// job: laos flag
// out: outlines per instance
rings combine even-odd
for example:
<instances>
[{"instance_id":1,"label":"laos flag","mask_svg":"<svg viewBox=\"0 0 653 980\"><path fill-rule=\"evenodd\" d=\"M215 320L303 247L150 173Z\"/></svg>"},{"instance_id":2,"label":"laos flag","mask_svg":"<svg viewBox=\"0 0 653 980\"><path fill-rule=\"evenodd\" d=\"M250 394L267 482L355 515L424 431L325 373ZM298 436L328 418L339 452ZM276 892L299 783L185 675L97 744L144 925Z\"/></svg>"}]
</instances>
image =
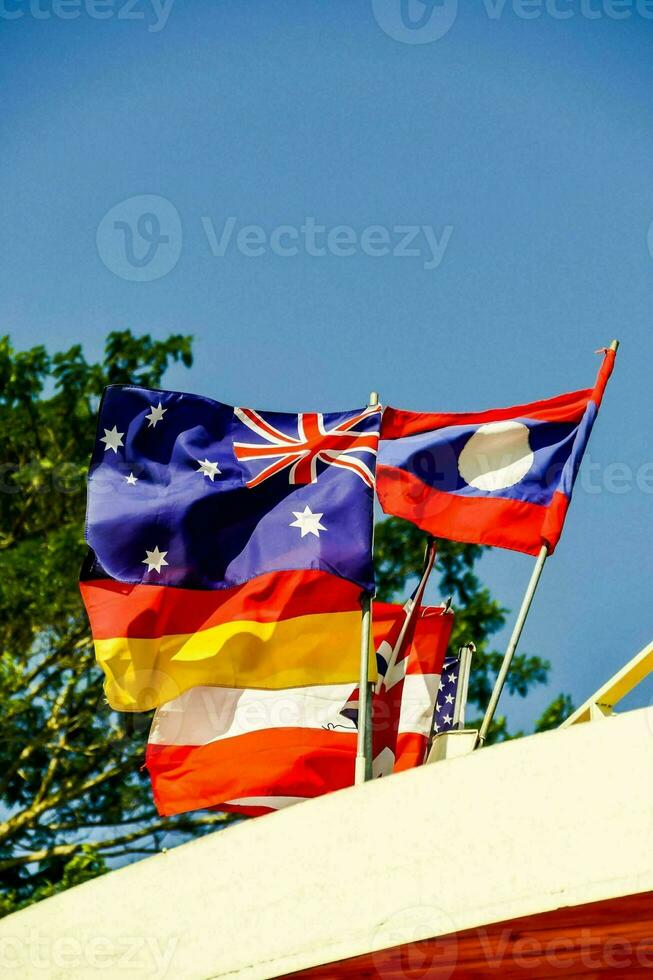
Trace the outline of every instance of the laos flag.
<instances>
[{"instance_id":1,"label":"laos flag","mask_svg":"<svg viewBox=\"0 0 653 980\"><path fill-rule=\"evenodd\" d=\"M435 536L457 541L496 546L536 555L544 544L552 554L559 540L578 470L606 385L614 366L615 350L602 350L604 358L594 387L519 406L474 413L418 413L386 408L383 417L377 469L377 493L385 513L407 519Z\"/></svg>"}]
</instances>

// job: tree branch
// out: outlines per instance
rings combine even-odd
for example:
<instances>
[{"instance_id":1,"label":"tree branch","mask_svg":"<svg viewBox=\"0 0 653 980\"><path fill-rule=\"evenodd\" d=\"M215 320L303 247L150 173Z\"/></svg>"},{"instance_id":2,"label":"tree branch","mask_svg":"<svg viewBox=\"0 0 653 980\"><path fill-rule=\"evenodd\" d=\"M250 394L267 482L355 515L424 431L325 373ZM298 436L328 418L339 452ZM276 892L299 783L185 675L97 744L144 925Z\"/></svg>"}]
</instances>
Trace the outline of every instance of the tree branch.
<instances>
[{"instance_id":1,"label":"tree branch","mask_svg":"<svg viewBox=\"0 0 653 980\"><path fill-rule=\"evenodd\" d=\"M74 843L61 844L31 852L0 861L0 871L61 857L71 857L83 847L91 848L95 851L101 852L118 847L124 847L134 842L161 832L187 832L198 827L215 825L226 822L224 817L229 815L213 814L190 821L187 825L170 825L170 818L164 818L134 831L105 840L94 842L82 841Z\"/></svg>"}]
</instances>

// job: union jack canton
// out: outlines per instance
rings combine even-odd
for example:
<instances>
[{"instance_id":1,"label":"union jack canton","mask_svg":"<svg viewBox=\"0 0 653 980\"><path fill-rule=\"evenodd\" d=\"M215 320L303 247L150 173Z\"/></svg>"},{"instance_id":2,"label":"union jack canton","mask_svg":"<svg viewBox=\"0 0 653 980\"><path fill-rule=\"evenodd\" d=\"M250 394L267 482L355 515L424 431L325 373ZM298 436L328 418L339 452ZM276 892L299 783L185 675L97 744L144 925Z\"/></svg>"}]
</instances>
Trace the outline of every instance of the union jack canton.
<instances>
[{"instance_id":1,"label":"union jack canton","mask_svg":"<svg viewBox=\"0 0 653 980\"><path fill-rule=\"evenodd\" d=\"M297 434L282 430L258 412L241 408L234 409L235 416L249 429L264 441L256 443L234 442L234 453L239 462L246 464L245 469L251 472L260 464L258 471L247 480L246 485L251 489L289 468L288 480L293 486L318 482L318 463L344 468L357 475L371 489L374 485L374 464L379 438L378 431L367 431L356 428L363 421L380 417L378 407L370 407L335 425L326 423L322 413L300 413L297 417Z\"/></svg>"}]
</instances>

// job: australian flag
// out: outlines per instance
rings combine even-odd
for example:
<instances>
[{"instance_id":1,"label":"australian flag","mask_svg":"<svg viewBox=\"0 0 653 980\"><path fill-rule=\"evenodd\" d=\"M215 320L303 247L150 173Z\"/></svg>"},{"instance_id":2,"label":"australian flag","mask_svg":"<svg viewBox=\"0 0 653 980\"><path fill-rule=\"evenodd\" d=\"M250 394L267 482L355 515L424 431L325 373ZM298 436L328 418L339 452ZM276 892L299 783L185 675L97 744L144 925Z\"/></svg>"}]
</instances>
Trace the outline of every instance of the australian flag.
<instances>
[{"instance_id":1,"label":"australian flag","mask_svg":"<svg viewBox=\"0 0 653 980\"><path fill-rule=\"evenodd\" d=\"M97 570L119 581L207 589L232 587L264 573L296 569L322 570L352 581L369 591L373 590L372 539L374 478L381 414L378 406L337 413L272 413L232 407L202 396L133 386L111 386L106 389L100 406L97 437L90 468L86 535Z\"/></svg>"}]
</instances>

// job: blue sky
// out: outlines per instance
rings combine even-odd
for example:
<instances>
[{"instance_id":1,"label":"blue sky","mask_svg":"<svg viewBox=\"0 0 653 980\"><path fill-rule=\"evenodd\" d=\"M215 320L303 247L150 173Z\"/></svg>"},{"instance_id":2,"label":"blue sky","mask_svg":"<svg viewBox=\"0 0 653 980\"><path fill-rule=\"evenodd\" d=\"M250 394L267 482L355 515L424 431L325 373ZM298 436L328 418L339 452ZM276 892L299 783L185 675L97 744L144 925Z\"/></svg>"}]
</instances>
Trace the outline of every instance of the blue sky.
<instances>
[{"instance_id":1,"label":"blue sky","mask_svg":"<svg viewBox=\"0 0 653 980\"><path fill-rule=\"evenodd\" d=\"M410 2L402 22L400 0L305 2L263 0L158 4L120 0L5 0L0 6L0 62L3 211L0 233L0 328L21 348L44 341L53 351L83 340L89 356L98 356L106 332L127 327L163 337L173 331L195 334L195 367L171 371L167 383L234 403L284 410L341 410L362 404L373 387L387 404L425 410L473 410L527 401L591 384L599 364L593 350L618 336L623 343L561 544L546 569L522 645L554 664L551 687L510 705L511 722L528 727L550 697L564 689L580 701L651 638L651 509L653 502L650 375L652 355L653 245L652 6L611 0L552 0L540 5L495 0L463 5ZM495 550L481 564L482 577L501 601L515 610L533 561L525 556ZM636 701L647 704L652 690L642 689Z\"/></svg>"}]
</instances>

